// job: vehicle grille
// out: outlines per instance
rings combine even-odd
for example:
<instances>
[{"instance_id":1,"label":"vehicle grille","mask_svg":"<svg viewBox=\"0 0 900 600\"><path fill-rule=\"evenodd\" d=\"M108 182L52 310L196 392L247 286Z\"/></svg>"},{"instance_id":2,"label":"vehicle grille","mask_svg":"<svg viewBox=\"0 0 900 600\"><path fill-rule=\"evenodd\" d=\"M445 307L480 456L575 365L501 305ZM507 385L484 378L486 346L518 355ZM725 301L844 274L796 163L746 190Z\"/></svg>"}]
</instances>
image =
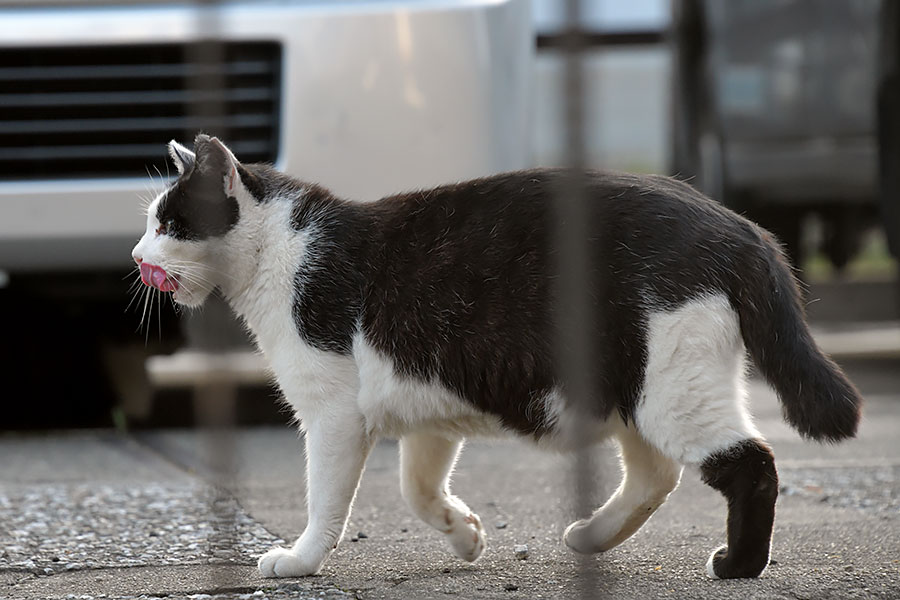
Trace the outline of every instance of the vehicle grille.
<instances>
[{"instance_id":1,"label":"vehicle grille","mask_svg":"<svg viewBox=\"0 0 900 600\"><path fill-rule=\"evenodd\" d=\"M278 119L280 107L281 49L276 42L228 42L216 45L219 60L209 60L195 45L183 44L33 48L0 48L0 180L132 177L167 172L165 144L172 138L189 145L199 131L220 136L243 162L275 161L278 151Z\"/></svg>"}]
</instances>

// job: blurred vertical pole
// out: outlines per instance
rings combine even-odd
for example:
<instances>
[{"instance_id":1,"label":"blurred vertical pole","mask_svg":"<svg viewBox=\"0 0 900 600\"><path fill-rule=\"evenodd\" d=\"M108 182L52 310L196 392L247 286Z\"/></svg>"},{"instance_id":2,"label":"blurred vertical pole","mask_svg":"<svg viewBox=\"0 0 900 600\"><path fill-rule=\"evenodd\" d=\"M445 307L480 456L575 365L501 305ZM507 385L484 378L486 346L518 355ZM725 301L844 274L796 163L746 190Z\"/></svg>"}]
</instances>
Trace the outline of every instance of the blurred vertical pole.
<instances>
[{"instance_id":1,"label":"blurred vertical pole","mask_svg":"<svg viewBox=\"0 0 900 600\"><path fill-rule=\"evenodd\" d=\"M877 93L877 115L879 154L880 206L890 252L895 257L900 258L900 2L887 0L882 4L879 16L878 86Z\"/></svg>"},{"instance_id":2,"label":"blurred vertical pole","mask_svg":"<svg viewBox=\"0 0 900 600\"><path fill-rule=\"evenodd\" d=\"M203 377L194 390L194 414L201 429L206 458L214 478L214 490L211 499L210 511L213 517L213 532L208 542L209 562L213 564L225 564L233 557L237 542L235 533L236 507L230 492L234 486L234 429L236 417L236 386L211 356L209 363L200 367ZM188 123L201 124L204 132L214 134L219 127L224 127L226 107L223 95L225 90L225 58L221 32L219 0L194 0L195 6L196 40L186 45L185 62L190 70L186 78L187 95L193 100L188 102ZM220 590L232 587L238 582L230 578L228 569L211 569L210 588ZM203 348L208 353L220 355L227 348L219 347ZM199 130L186 131L188 143Z\"/></svg>"},{"instance_id":3,"label":"blurred vertical pole","mask_svg":"<svg viewBox=\"0 0 900 600\"><path fill-rule=\"evenodd\" d=\"M564 144L568 175L563 179L556 203L557 296L557 347L560 375L563 382L567 400L578 415L571 435L575 436L578 448L573 467L574 509L579 518L591 516L594 493L594 465L591 456L589 418L583 418L594 413L591 402L594 398L592 373L596 372L593 337L596 331L597 314L591 301L595 285L588 243L591 229L587 207L588 197L585 172L586 165L583 57L587 40L582 24L580 0L564 0L566 28L563 42L564 62ZM581 555L578 587L582 598L596 598L598 593L593 557Z\"/></svg>"}]
</instances>

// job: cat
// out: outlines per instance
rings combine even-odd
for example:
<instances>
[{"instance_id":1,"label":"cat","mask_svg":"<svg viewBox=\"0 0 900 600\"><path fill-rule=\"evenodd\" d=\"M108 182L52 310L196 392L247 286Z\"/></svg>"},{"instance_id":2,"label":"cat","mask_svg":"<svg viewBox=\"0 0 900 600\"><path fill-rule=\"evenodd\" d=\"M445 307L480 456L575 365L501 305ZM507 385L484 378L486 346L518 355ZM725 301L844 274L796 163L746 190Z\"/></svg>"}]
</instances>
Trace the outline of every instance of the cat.
<instances>
[{"instance_id":1,"label":"cat","mask_svg":"<svg viewBox=\"0 0 900 600\"><path fill-rule=\"evenodd\" d=\"M535 168L364 202L343 200L318 185L296 180L263 164L242 164L219 139L200 134L191 150L173 141L167 146L179 177L148 206L146 230L132 252L144 282L187 307L198 307L217 289L248 326L306 436L309 524L291 548L274 548L259 559L258 569L267 578L316 574L341 540L369 450L378 437L399 437L402 495L415 514L446 537L455 554L467 562L477 560L486 547L483 523L449 488L450 473L465 437L514 433L552 449L577 450L575 428L587 422L592 442L614 437L620 447L624 478L615 493L592 517L574 522L564 532L565 543L580 554L609 551L635 533L678 485L684 465L697 465L704 482L724 495L728 505L727 544L713 551L705 567L712 578L757 577L768 565L778 481L774 458L745 407L745 353L749 355L782 400L785 419L807 439L834 442L856 435L862 398L840 369L819 351L807 328L795 279L777 243L767 232L674 178L598 172L584 173L589 211L591 269L596 281L590 294L599 319L591 327L596 367L590 375L597 393L587 405L568 400L554 364L555 305L552 200L568 172Z\"/></svg>"}]
</instances>

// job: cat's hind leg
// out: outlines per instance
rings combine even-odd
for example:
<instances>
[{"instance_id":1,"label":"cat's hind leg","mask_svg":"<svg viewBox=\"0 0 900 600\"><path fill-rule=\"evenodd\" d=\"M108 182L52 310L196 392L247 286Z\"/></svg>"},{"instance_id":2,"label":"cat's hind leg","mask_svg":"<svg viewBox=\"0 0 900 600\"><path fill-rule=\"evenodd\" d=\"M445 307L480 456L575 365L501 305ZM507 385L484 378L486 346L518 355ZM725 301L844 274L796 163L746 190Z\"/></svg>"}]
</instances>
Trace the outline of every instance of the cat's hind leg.
<instances>
[{"instance_id":1,"label":"cat's hind leg","mask_svg":"<svg viewBox=\"0 0 900 600\"><path fill-rule=\"evenodd\" d=\"M778 485L773 455L754 425L745 405L744 349L737 317L726 298L713 296L690 301L674 311L655 314L649 320L648 353L643 397L635 411L635 421L642 436L663 454L681 463L699 465L703 481L724 495L728 506L727 545L715 551L708 561L707 572L713 578L757 577L768 566Z\"/></svg>"},{"instance_id":2,"label":"cat's hind leg","mask_svg":"<svg viewBox=\"0 0 900 600\"><path fill-rule=\"evenodd\" d=\"M778 486L778 478L771 449L762 440L748 439L709 456L700 465L703 481L724 495L728 505L727 530L727 544L714 551L707 562L707 572L711 579L757 577L768 566Z\"/></svg>"},{"instance_id":3,"label":"cat's hind leg","mask_svg":"<svg viewBox=\"0 0 900 600\"><path fill-rule=\"evenodd\" d=\"M400 441L401 479L402 495L414 513L429 525L445 534L456 555L467 561L474 561L480 557L486 546L485 534L479 517L469 509L465 503L450 493L449 484L451 473L462 444L461 439L450 439L430 433L414 433L404 436Z\"/></svg>"},{"instance_id":4,"label":"cat's hind leg","mask_svg":"<svg viewBox=\"0 0 900 600\"><path fill-rule=\"evenodd\" d=\"M608 501L588 519L577 521L566 529L564 540L569 547L580 553L593 553L606 551L618 545L636 532L665 501L669 494L678 484L682 468L680 464L664 456L643 440L633 427L627 427L623 425L616 436L621 449L620 454L624 476L618 488Z\"/></svg>"}]
</instances>

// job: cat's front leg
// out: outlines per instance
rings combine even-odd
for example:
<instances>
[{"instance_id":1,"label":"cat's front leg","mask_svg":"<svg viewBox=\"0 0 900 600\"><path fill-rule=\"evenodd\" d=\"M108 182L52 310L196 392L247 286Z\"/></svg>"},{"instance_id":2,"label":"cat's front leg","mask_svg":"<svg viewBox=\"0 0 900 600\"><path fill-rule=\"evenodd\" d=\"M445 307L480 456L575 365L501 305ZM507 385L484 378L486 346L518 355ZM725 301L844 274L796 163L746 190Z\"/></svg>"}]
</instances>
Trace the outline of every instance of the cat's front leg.
<instances>
[{"instance_id":1,"label":"cat's front leg","mask_svg":"<svg viewBox=\"0 0 900 600\"><path fill-rule=\"evenodd\" d=\"M258 567L263 577L294 577L316 574L336 547L343 534L353 501L373 439L366 432L361 414L332 413L327 415L319 415L311 421L304 421L307 458L308 523L304 531L291 548L274 548L259 558Z\"/></svg>"}]
</instances>

